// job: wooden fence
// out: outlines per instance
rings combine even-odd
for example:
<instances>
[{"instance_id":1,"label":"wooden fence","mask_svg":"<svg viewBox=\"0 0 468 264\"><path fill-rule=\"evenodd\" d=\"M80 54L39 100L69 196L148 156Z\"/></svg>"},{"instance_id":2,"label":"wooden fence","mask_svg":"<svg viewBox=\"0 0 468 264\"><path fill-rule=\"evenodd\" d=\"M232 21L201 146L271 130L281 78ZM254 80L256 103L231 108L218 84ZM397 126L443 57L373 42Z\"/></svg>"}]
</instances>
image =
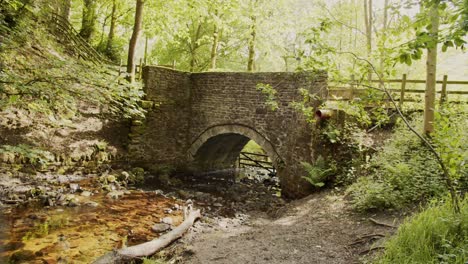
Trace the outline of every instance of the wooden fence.
<instances>
[{"instance_id":1,"label":"wooden fence","mask_svg":"<svg viewBox=\"0 0 468 264\"><path fill-rule=\"evenodd\" d=\"M391 92L394 99L399 102L400 107L406 102L422 102L422 97L418 99L413 97L407 97L412 94L417 95L425 94L425 89L409 89L406 87L410 84L425 84L426 80L415 80L407 79L407 75L404 73L401 79L393 79L385 80L384 83L388 86L387 90ZM340 86L330 85L327 100L332 101L347 101L352 100L355 98L361 98L367 95L370 88L356 81L352 76L350 81L342 82L340 83L346 83L346 86ZM439 99L440 103L447 102L449 99L449 95L460 95L450 101L464 102L468 100L468 81L449 81L447 75L444 75L442 80L437 80L437 82L440 86L436 88L436 93L440 95ZM369 86L373 86L379 89L380 81L376 80L372 80ZM448 89L452 85L460 85L464 87L458 90ZM389 100L383 92L380 92L383 100ZM399 88L394 88L395 84L399 84Z\"/></svg>"},{"instance_id":2,"label":"wooden fence","mask_svg":"<svg viewBox=\"0 0 468 264\"><path fill-rule=\"evenodd\" d=\"M63 41L77 56L92 62L96 64L102 63L113 64L98 52L90 45L85 41L68 21L60 15L53 13L51 16L51 21L53 25L54 32L53 32L55 36Z\"/></svg>"},{"instance_id":3,"label":"wooden fence","mask_svg":"<svg viewBox=\"0 0 468 264\"><path fill-rule=\"evenodd\" d=\"M267 155L255 153L245 152L241 152L238 159L239 164L239 168L244 167L255 167L264 169L270 172L271 173L275 173L276 171L272 163Z\"/></svg>"}]
</instances>

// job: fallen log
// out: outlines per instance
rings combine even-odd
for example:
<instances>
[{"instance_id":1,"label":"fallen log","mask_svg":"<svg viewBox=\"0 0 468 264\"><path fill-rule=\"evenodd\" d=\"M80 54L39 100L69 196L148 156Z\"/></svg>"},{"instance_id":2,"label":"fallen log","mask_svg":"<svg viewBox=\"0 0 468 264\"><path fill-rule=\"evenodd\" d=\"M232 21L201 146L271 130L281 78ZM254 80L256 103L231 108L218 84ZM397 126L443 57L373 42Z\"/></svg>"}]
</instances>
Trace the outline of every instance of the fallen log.
<instances>
[{"instance_id":1,"label":"fallen log","mask_svg":"<svg viewBox=\"0 0 468 264\"><path fill-rule=\"evenodd\" d=\"M183 235L194 223L197 219L201 217L200 210L196 210L188 213L188 214L183 223L171 231L153 240L137 245L120 249L109 253L97 259L93 264L98 264L121 263L132 259L150 256L154 254L158 251L164 248L176 240L183 236Z\"/></svg>"}]
</instances>

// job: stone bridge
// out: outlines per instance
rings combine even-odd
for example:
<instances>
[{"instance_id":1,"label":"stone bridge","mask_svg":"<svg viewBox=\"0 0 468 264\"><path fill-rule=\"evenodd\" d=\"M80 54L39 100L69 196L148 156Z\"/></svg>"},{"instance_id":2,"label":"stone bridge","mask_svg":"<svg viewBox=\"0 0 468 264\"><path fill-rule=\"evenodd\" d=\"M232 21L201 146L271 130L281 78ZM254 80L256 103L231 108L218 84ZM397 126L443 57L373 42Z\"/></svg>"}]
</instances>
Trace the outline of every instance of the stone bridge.
<instances>
[{"instance_id":1,"label":"stone bridge","mask_svg":"<svg viewBox=\"0 0 468 264\"><path fill-rule=\"evenodd\" d=\"M301 197L308 193L310 186L300 177L305 174L300 165L301 161L312 161L316 147L313 138L313 127L307 123L303 114L292 108L289 103L303 100L299 88L307 89L311 93L322 97L326 91L326 73L232 73L220 72L188 73L160 67L149 66L144 68L143 76L146 100L153 101L155 106L149 109L143 122L135 121L130 138L129 150L132 160L141 166L155 170L164 166L170 166L181 172L192 172L195 178L198 173L235 167L237 157L250 138L262 147L272 160L278 172L283 193L290 197ZM265 105L267 95L256 89L258 83L269 84L277 91L276 98L279 108L274 111ZM317 106L319 101L310 101L311 106Z\"/></svg>"}]
</instances>

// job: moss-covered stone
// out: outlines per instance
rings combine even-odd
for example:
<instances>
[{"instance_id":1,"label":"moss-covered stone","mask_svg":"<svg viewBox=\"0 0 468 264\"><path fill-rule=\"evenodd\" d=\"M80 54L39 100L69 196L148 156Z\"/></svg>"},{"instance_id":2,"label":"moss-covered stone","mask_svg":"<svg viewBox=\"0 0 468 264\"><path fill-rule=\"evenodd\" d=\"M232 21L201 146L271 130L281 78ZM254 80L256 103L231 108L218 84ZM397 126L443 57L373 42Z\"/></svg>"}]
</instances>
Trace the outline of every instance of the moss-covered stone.
<instances>
[{"instance_id":1,"label":"moss-covered stone","mask_svg":"<svg viewBox=\"0 0 468 264\"><path fill-rule=\"evenodd\" d=\"M140 104L143 109L150 109L154 106L154 102L153 101L149 101L143 100L139 102L141 103Z\"/></svg>"}]
</instances>

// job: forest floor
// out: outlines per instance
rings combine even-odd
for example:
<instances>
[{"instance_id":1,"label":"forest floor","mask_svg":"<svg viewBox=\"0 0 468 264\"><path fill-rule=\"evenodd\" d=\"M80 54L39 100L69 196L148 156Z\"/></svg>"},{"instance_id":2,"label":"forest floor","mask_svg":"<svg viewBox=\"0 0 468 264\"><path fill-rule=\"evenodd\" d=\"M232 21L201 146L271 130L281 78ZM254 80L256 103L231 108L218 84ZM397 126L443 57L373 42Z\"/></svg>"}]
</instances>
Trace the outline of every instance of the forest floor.
<instances>
[{"instance_id":1,"label":"forest floor","mask_svg":"<svg viewBox=\"0 0 468 264\"><path fill-rule=\"evenodd\" d=\"M213 208L202 203L202 207L205 212L202 220L196 223L193 229L178 243L168 250L177 256L178 261L185 263L313 263L363 263L381 250L383 241L396 231L396 227L403 219L404 215L387 213L361 214L353 211L348 200L341 190L324 190L299 200L286 202L268 192L269 188L265 188L259 184L250 185L250 191L242 192L242 184L237 183L229 187L225 187L223 199L219 198L218 208ZM239 193L234 196L240 202L233 202L230 197L232 187ZM235 212L226 216L228 211ZM195 199L195 204L200 200Z\"/></svg>"}]
</instances>

